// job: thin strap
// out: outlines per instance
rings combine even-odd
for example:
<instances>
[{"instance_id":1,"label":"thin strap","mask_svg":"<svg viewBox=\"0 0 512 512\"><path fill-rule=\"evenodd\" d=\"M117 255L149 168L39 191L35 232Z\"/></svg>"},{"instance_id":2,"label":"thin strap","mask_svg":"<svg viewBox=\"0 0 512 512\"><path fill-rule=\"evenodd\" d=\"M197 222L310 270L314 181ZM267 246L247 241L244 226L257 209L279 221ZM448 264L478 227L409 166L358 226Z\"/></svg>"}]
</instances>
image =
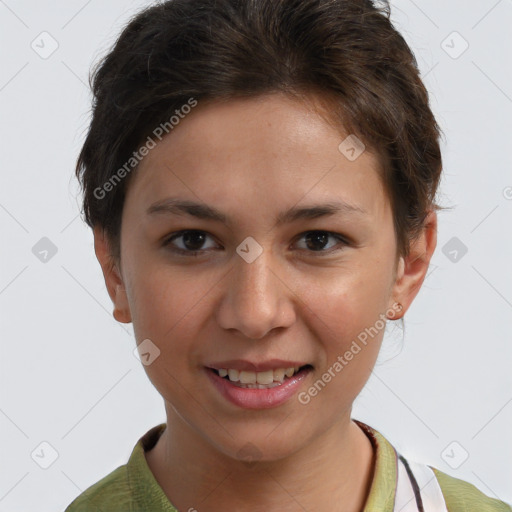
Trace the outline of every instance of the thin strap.
<instances>
[{"instance_id":1,"label":"thin strap","mask_svg":"<svg viewBox=\"0 0 512 512\"><path fill-rule=\"evenodd\" d=\"M394 512L448 512L443 494L434 472L428 465L410 460L406 460L403 456L397 454L397 485L395 495Z\"/></svg>"},{"instance_id":2,"label":"thin strap","mask_svg":"<svg viewBox=\"0 0 512 512\"><path fill-rule=\"evenodd\" d=\"M418 512L418 505L412 482L406 467L398 453L396 457L397 471L397 478L395 491L393 512Z\"/></svg>"},{"instance_id":3,"label":"thin strap","mask_svg":"<svg viewBox=\"0 0 512 512\"><path fill-rule=\"evenodd\" d=\"M428 465L409 460L408 462L411 470L419 486L425 512L433 511L438 512L448 512L445 500L440 486L433 470Z\"/></svg>"},{"instance_id":4,"label":"thin strap","mask_svg":"<svg viewBox=\"0 0 512 512\"><path fill-rule=\"evenodd\" d=\"M409 464L405 458L401 455L399 455L399 459L404 465L412 487L417 506L418 512L425 512L423 504L419 487L417 482L410 468Z\"/></svg>"}]
</instances>

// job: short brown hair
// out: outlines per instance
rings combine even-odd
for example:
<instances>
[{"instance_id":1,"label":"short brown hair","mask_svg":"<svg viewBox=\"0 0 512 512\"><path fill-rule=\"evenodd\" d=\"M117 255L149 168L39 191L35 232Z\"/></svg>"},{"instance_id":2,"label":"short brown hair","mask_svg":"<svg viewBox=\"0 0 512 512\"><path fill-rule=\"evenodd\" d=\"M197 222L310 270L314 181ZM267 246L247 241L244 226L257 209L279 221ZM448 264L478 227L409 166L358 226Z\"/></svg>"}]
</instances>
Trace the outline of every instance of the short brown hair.
<instances>
[{"instance_id":1,"label":"short brown hair","mask_svg":"<svg viewBox=\"0 0 512 512\"><path fill-rule=\"evenodd\" d=\"M382 157L382 180L392 207L398 255L408 255L410 241L421 233L428 210L441 208L434 202L442 167L439 141L440 131L429 105L428 93L420 77L415 56L390 20L389 4L378 6L369 0L169 0L142 10L126 26L110 51L93 70L89 79L94 96L92 120L77 162L76 174L83 188L83 210L88 226L102 226L110 240L115 258L120 258L120 240L121 218L125 195L132 173L123 173L123 179L113 183L112 179L157 126L161 125L192 98L196 101L228 101L234 98L248 98L281 91L299 98L312 91L329 100L333 106L331 114L346 131L355 135ZM109 194L97 193L110 180Z\"/></svg>"}]
</instances>

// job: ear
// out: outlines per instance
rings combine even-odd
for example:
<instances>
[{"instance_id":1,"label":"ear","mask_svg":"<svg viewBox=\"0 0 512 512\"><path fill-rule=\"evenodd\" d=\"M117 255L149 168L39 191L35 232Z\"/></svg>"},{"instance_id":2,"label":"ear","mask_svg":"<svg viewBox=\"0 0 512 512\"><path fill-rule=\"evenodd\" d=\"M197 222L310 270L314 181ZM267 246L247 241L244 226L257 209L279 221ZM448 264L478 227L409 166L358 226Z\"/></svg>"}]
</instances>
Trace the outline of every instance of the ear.
<instances>
[{"instance_id":1,"label":"ear","mask_svg":"<svg viewBox=\"0 0 512 512\"><path fill-rule=\"evenodd\" d=\"M398 315L393 318L395 320L403 316L410 306L420 289L422 285L429 267L430 261L437 244L437 215L435 211L430 210L425 220L425 225L421 233L416 239L411 242L410 251L407 257L400 257L398 264L395 281L392 289L390 309L395 302L401 303L403 307Z\"/></svg>"},{"instance_id":2,"label":"ear","mask_svg":"<svg viewBox=\"0 0 512 512\"><path fill-rule=\"evenodd\" d=\"M129 323L132 321L126 292L122 276L117 264L113 257L108 238L103 229L99 227L95 227L93 231L94 235L94 245L96 256L101 266L105 281L106 286L110 297L114 305L113 315L116 320L123 323Z\"/></svg>"}]
</instances>

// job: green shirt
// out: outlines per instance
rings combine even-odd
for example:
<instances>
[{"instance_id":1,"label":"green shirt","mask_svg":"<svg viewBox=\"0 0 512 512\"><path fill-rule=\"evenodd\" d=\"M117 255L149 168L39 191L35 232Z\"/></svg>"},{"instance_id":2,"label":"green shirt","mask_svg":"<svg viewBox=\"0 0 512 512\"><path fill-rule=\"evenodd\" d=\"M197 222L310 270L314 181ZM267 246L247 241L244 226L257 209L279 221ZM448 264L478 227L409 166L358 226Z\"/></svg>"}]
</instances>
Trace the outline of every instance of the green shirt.
<instances>
[{"instance_id":1,"label":"green shirt","mask_svg":"<svg viewBox=\"0 0 512 512\"><path fill-rule=\"evenodd\" d=\"M154 477L147 463L144 453L153 447L166 427L165 422L150 429L136 444L127 463L119 467L86 490L69 505L65 512L178 512L168 499ZM354 420L361 427L372 443L376 459L373 479L364 512L393 512L397 479L397 451L379 432L358 420ZM512 507L501 501L488 497L471 484L451 476L431 467L437 479L449 512L512 512Z\"/></svg>"}]
</instances>

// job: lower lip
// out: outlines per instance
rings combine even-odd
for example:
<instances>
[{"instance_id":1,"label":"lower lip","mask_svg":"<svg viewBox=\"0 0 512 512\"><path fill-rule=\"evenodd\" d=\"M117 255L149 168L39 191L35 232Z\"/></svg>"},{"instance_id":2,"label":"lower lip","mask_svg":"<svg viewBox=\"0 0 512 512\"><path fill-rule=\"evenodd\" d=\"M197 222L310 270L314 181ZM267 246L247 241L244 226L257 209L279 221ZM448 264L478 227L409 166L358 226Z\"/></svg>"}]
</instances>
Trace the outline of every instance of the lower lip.
<instances>
[{"instance_id":1,"label":"lower lip","mask_svg":"<svg viewBox=\"0 0 512 512\"><path fill-rule=\"evenodd\" d=\"M228 379L220 377L217 372L207 367L206 372L215 386L226 399L237 406L248 409L264 409L276 407L282 404L288 400L297 392L303 381L310 372L312 367L308 367L301 370L290 378L287 378L281 385L266 389L242 388L235 385Z\"/></svg>"}]
</instances>

